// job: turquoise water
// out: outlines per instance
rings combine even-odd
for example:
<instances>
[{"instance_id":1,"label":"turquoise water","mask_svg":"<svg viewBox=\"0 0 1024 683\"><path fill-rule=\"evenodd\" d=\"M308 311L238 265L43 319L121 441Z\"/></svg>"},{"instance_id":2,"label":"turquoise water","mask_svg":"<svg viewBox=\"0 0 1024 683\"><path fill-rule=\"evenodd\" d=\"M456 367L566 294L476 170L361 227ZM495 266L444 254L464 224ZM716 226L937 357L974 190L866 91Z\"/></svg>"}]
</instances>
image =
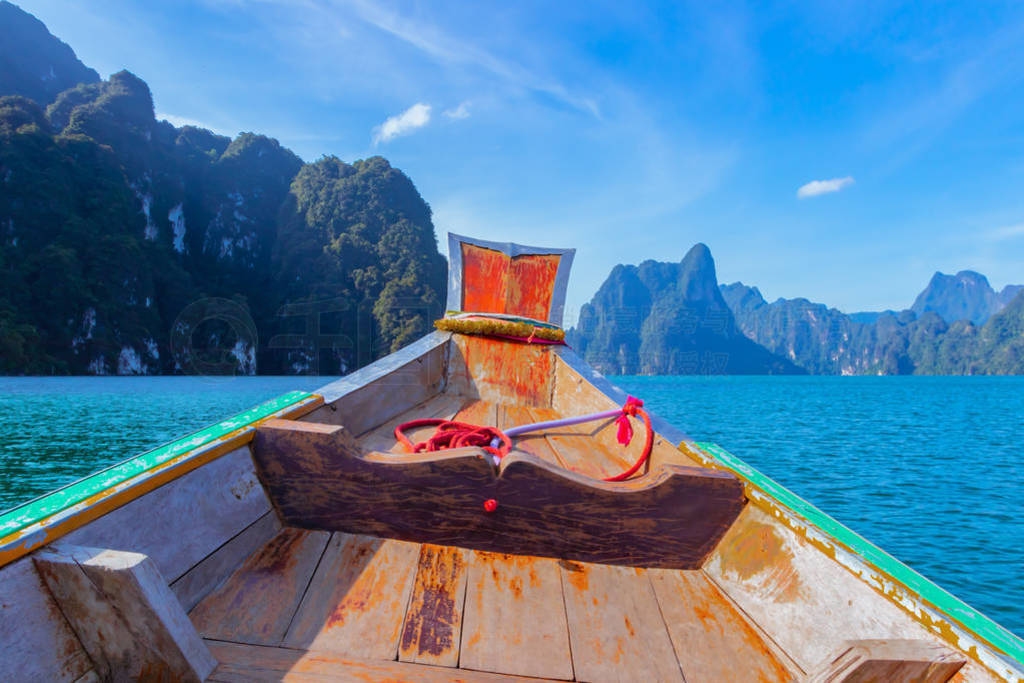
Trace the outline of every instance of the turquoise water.
<instances>
[{"instance_id":1,"label":"turquoise water","mask_svg":"<svg viewBox=\"0 0 1024 683\"><path fill-rule=\"evenodd\" d=\"M1024 521L1017 510L1024 484L1024 377L617 377L611 379L698 440L713 440L1018 634L1024 633ZM304 377L212 378L158 377L154 378L0 378L0 508L8 507L292 389L312 390L332 378Z\"/></svg>"},{"instance_id":2,"label":"turquoise water","mask_svg":"<svg viewBox=\"0 0 1024 683\"><path fill-rule=\"evenodd\" d=\"M175 439L293 389L312 390L332 381L330 377L253 377L227 378L193 377L49 377L18 378L0 377L0 510L8 508L139 453Z\"/></svg>"},{"instance_id":3,"label":"turquoise water","mask_svg":"<svg viewBox=\"0 0 1024 683\"><path fill-rule=\"evenodd\" d=\"M697 440L715 442L1014 632L1024 635L1024 518L1019 514L1024 482L1024 377L616 377L611 380Z\"/></svg>"}]
</instances>

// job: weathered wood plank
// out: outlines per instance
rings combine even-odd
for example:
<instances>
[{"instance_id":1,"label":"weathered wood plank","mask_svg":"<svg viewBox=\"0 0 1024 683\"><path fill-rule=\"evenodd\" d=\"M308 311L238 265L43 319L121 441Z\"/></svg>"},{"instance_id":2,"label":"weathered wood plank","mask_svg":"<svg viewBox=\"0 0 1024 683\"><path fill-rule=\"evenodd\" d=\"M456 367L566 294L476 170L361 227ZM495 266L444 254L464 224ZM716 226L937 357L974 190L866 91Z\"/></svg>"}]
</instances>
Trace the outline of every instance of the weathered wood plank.
<instances>
[{"instance_id":1,"label":"weathered wood plank","mask_svg":"<svg viewBox=\"0 0 1024 683\"><path fill-rule=\"evenodd\" d=\"M966 662L965 658L947 647L928 641L902 639L898 640L864 640L847 642L808 679L816 683L871 683L877 681L913 681L917 683L944 683L960 671Z\"/></svg>"},{"instance_id":2,"label":"weathered wood plank","mask_svg":"<svg viewBox=\"0 0 1024 683\"><path fill-rule=\"evenodd\" d=\"M529 408L525 406L511 405L499 405L498 426L503 430L528 424L561 418L561 416L548 408ZM548 462L565 467L563 463L554 449L542 433L532 433L522 435L513 439L513 452L523 452L528 453Z\"/></svg>"},{"instance_id":3,"label":"weathered wood plank","mask_svg":"<svg viewBox=\"0 0 1024 683\"><path fill-rule=\"evenodd\" d=\"M734 475L711 470L667 465L644 476L622 482L600 482L521 451L505 457L497 474L488 455L479 449L454 449L437 453L362 455L351 446L342 427L329 427L333 432L307 430L290 421L276 421L259 428L253 450L260 476L284 522L298 527L342 531L493 551L640 566L697 568L745 504L742 488ZM472 411L493 411L494 405L476 404L459 413L482 423ZM499 502L497 510L488 514L482 505L490 498Z\"/></svg>"},{"instance_id":4,"label":"weathered wood plank","mask_svg":"<svg viewBox=\"0 0 1024 683\"><path fill-rule=\"evenodd\" d=\"M449 364L448 392L495 403L549 407L552 382L552 355L549 347L540 345L511 343L498 339L457 334L452 337Z\"/></svg>"},{"instance_id":5,"label":"weathered wood plank","mask_svg":"<svg viewBox=\"0 0 1024 683\"><path fill-rule=\"evenodd\" d=\"M94 669L87 670L87 672L77 679L76 679L74 683L99 683L101 680L99 676Z\"/></svg>"},{"instance_id":6,"label":"weathered wood plank","mask_svg":"<svg viewBox=\"0 0 1024 683\"><path fill-rule=\"evenodd\" d=\"M283 642L287 646L308 649L325 649L344 654L375 659L393 659L397 656L399 639L419 556L419 545L415 544L366 536L335 533L331 540Z\"/></svg>"},{"instance_id":7,"label":"weathered wood plank","mask_svg":"<svg viewBox=\"0 0 1024 683\"><path fill-rule=\"evenodd\" d=\"M64 536L67 543L81 546L107 548L141 553L149 556L166 579L171 583L223 544L270 510L270 504L256 476L248 446L244 445Z\"/></svg>"},{"instance_id":8,"label":"weathered wood plank","mask_svg":"<svg viewBox=\"0 0 1024 683\"><path fill-rule=\"evenodd\" d=\"M172 590L186 611L190 611L207 595L225 581L247 558L266 544L281 530L282 526L275 513L268 512L259 519L202 560L170 585Z\"/></svg>"},{"instance_id":9,"label":"weathered wood plank","mask_svg":"<svg viewBox=\"0 0 1024 683\"><path fill-rule=\"evenodd\" d=\"M470 560L465 603L459 667L506 674L564 679L572 679L573 672L558 563L552 559L473 552Z\"/></svg>"},{"instance_id":10,"label":"weathered wood plank","mask_svg":"<svg viewBox=\"0 0 1024 683\"><path fill-rule=\"evenodd\" d=\"M550 407L566 415L586 414L623 406L629 395L591 367L571 349L565 345L552 349L555 356L553 367L554 385ZM649 412L655 432L670 445L678 445L687 439L684 432L659 416ZM699 465L697 461L682 464Z\"/></svg>"},{"instance_id":11,"label":"weathered wood plank","mask_svg":"<svg viewBox=\"0 0 1024 683\"><path fill-rule=\"evenodd\" d=\"M42 550L33 557L36 566L102 677L118 680L137 679L201 681L215 668L216 663L153 563L144 554L85 548L62 544Z\"/></svg>"},{"instance_id":12,"label":"weathered wood plank","mask_svg":"<svg viewBox=\"0 0 1024 683\"><path fill-rule=\"evenodd\" d=\"M653 590L645 570L626 567L567 562L561 564L567 618L572 647L574 669L578 679L592 681L611 680L682 681L683 677Z\"/></svg>"},{"instance_id":13,"label":"weathered wood plank","mask_svg":"<svg viewBox=\"0 0 1024 683\"><path fill-rule=\"evenodd\" d=\"M344 656L329 652L300 650L214 641L207 642L220 664L208 680L224 683L248 683L254 681L292 681L296 682L338 680L347 680L384 683L399 681L414 683L446 683L452 681L468 683L486 683L509 680L519 681L538 680L477 672L392 661L374 661Z\"/></svg>"},{"instance_id":14,"label":"weathered wood plank","mask_svg":"<svg viewBox=\"0 0 1024 683\"><path fill-rule=\"evenodd\" d=\"M400 641L399 659L408 662L454 667L458 665L464 603L467 581L469 551L458 548L425 544L421 549L415 581Z\"/></svg>"},{"instance_id":15,"label":"weathered wood plank","mask_svg":"<svg viewBox=\"0 0 1024 683\"><path fill-rule=\"evenodd\" d=\"M688 683L725 681L732 680L791 681L795 678L779 661L752 626L742 617L719 590L700 571L648 570L680 667Z\"/></svg>"},{"instance_id":16,"label":"weathered wood plank","mask_svg":"<svg viewBox=\"0 0 1024 683\"><path fill-rule=\"evenodd\" d=\"M23 680L72 682L86 674L93 666L81 644L64 617L35 568L31 558L22 558L0 569L0 642L8 656L0 657L0 680L13 681ZM48 653L45 657L37 653Z\"/></svg>"},{"instance_id":17,"label":"weathered wood plank","mask_svg":"<svg viewBox=\"0 0 1024 683\"><path fill-rule=\"evenodd\" d=\"M355 435L362 434L399 415L437 394L442 389L445 378L447 334L438 333L429 335L394 353L317 390L327 403L303 419L310 421L345 426Z\"/></svg>"},{"instance_id":18,"label":"weathered wood plank","mask_svg":"<svg viewBox=\"0 0 1024 683\"><path fill-rule=\"evenodd\" d=\"M285 528L258 551L252 555L216 590L199 603L189 615L203 637L258 644L277 645L281 643L330 537L328 532Z\"/></svg>"},{"instance_id":19,"label":"weathered wood plank","mask_svg":"<svg viewBox=\"0 0 1024 683\"><path fill-rule=\"evenodd\" d=\"M639 456L642 451L642 443L632 443L628 449L619 445L614 449L607 446L595 437L610 425L614 425L614 418L604 421L570 426L539 432L548 442L565 468L589 478L600 480L627 470Z\"/></svg>"},{"instance_id":20,"label":"weathered wood plank","mask_svg":"<svg viewBox=\"0 0 1024 683\"><path fill-rule=\"evenodd\" d=\"M356 440L365 452L374 451L386 452L394 450L402 452L402 448L398 447L394 432L397 426L410 420L434 418L443 419L451 419L470 401L466 398L445 393L435 396L362 435ZM410 431L406 435L415 443L430 436L435 428L428 427Z\"/></svg>"},{"instance_id":21,"label":"weathered wood plank","mask_svg":"<svg viewBox=\"0 0 1024 683\"><path fill-rule=\"evenodd\" d=\"M754 621L805 671L812 671L846 641L869 639L918 639L936 642L936 637L883 596L760 508L748 504L704 566L705 573Z\"/></svg>"}]
</instances>

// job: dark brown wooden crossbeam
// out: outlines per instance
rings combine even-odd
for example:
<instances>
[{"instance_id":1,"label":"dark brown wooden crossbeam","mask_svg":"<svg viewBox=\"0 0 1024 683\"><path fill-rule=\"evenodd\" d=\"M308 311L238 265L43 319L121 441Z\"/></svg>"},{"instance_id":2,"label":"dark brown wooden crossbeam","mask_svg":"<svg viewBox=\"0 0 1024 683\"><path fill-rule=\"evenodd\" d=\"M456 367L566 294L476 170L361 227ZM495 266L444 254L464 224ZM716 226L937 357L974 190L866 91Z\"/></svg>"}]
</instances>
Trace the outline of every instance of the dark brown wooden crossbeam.
<instances>
[{"instance_id":1,"label":"dark brown wooden crossbeam","mask_svg":"<svg viewBox=\"0 0 1024 683\"><path fill-rule=\"evenodd\" d=\"M705 469L665 464L626 482L603 482L564 469L528 453L516 452L504 458L498 469L480 448L467 448L420 454L362 453L343 427L285 420L270 420L258 428L252 448L258 473L283 523L303 528L342 531L506 553L631 566L690 569L699 567L746 504L741 482L732 474ZM496 511L486 512L483 505L489 498L499 502Z\"/></svg>"}]
</instances>

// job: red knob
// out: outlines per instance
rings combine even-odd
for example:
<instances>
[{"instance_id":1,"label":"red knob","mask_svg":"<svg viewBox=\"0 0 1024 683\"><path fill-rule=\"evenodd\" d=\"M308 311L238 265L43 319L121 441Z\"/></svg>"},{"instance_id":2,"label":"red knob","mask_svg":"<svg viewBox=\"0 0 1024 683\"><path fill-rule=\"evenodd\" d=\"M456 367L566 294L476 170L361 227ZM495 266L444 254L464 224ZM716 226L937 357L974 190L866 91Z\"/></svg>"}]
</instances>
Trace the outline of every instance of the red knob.
<instances>
[{"instance_id":1,"label":"red knob","mask_svg":"<svg viewBox=\"0 0 1024 683\"><path fill-rule=\"evenodd\" d=\"M493 512L497 509L498 505L497 500L493 499L489 499L484 502L484 508L486 512Z\"/></svg>"}]
</instances>

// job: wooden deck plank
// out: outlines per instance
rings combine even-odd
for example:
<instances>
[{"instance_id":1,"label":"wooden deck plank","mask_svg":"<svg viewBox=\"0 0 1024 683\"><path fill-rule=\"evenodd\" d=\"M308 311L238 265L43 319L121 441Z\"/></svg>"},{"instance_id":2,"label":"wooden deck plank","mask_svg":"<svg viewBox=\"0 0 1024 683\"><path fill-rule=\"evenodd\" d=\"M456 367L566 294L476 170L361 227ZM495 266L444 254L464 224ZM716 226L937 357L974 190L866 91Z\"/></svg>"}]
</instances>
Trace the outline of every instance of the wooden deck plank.
<instances>
[{"instance_id":1,"label":"wooden deck plank","mask_svg":"<svg viewBox=\"0 0 1024 683\"><path fill-rule=\"evenodd\" d=\"M382 683L400 681L414 683L438 683L456 681L468 683L486 683L509 680L526 681L537 679L514 677L394 661L377 661L355 658L326 651L307 651L276 647L259 646L209 640L206 644L221 664L207 680L223 683L248 683L252 681L292 681L297 682L351 680Z\"/></svg>"},{"instance_id":2,"label":"wooden deck plank","mask_svg":"<svg viewBox=\"0 0 1024 683\"><path fill-rule=\"evenodd\" d=\"M172 583L170 587L187 613L207 595L224 581L253 553L270 541L283 528L275 512L269 510L265 515L228 541Z\"/></svg>"},{"instance_id":3,"label":"wooden deck plank","mask_svg":"<svg viewBox=\"0 0 1024 683\"><path fill-rule=\"evenodd\" d=\"M488 425L493 426L497 424L497 405L492 402L478 399L469 401L459 410L454 419L458 421L484 426Z\"/></svg>"},{"instance_id":4,"label":"wooden deck plank","mask_svg":"<svg viewBox=\"0 0 1024 683\"><path fill-rule=\"evenodd\" d=\"M396 659L398 644L419 557L419 544L367 536L334 533L283 642L289 647L328 649L338 653L374 659Z\"/></svg>"},{"instance_id":5,"label":"wooden deck plank","mask_svg":"<svg viewBox=\"0 0 1024 683\"><path fill-rule=\"evenodd\" d=\"M455 547L424 544L421 549L418 568L400 643L399 659L408 662L454 667L458 664L464 602L467 582L469 551Z\"/></svg>"},{"instance_id":6,"label":"wooden deck plank","mask_svg":"<svg viewBox=\"0 0 1024 683\"><path fill-rule=\"evenodd\" d=\"M550 409L538 408L529 408L525 406L511 405L501 405L498 412L498 427L504 430L523 425L543 421L558 419L559 415ZM542 434L525 434L513 439L512 453L518 451L532 454L542 459L564 467L555 450Z\"/></svg>"},{"instance_id":7,"label":"wooden deck plank","mask_svg":"<svg viewBox=\"0 0 1024 683\"><path fill-rule=\"evenodd\" d=\"M416 406L376 428L360 436L357 440L364 451L375 451L388 452L396 449L397 441L394 435L394 430L398 425L411 420L432 418L451 419L471 401L465 397L449 394L439 394ZM435 428L428 427L410 431L408 435L413 442L427 438Z\"/></svg>"},{"instance_id":8,"label":"wooden deck plank","mask_svg":"<svg viewBox=\"0 0 1024 683\"><path fill-rule=\"evenodd\" d=\"M508 674L563 679L572 679L573 670L558 561L544 558L505 555L473 551L470 561L459 664L461 668Z\"/></svg>"},{"instance_id":9,"label":"wooden deck plank","mask_svg":"<svg viewBox=\"0 0 1024 683\"><path fill-rule=\"evenodd\" d=\"M561 566L574 669L578 680L596 681L609 680L682 681L683 677L652 586L645 570L626 567L562 561Z\"/></svg>"},{"instance_id":10,"label":"wooden deck plank","mask_svg":"<svg viewBox=\"0 0 1024 683\"><path fill-rule=\"evenodd\" d=\"M649 570L649 575L682 670L687 683L727 681L731 680L792 681L794 677L780 662L755 630L701 571Z\"/></svg>"},{"instance_id":11,"label":"wooden deck plank","mask_svg":"<svg viewBox=\"0 0 1024 683\"><path fill-rule=\"evenodd\" d=\"M599 431L607 428L606 423L614 420L582 424L541 432L556 453L560 463L566 468L596 479L600 479L620 473L630 467L642 448L642 442L635 437L634 442L627 449L620 446L612 448L596 437ZM538 417L537 422L545 418Z\"/></svg>"},{"instance_id":12,"label":"wooden deck plank","mask_svg":"<svg viewBox=\"0 0 1024 683\"><path fill-rule=\"evenodd\" d=\"M555 389L552 395L552 407L557 411L561 411L567 416L600 412L622 406L582 376L563 357L559 357L554 364ZM651 464L655 466L663 462L698 467L702 466L698 461L679 451L671 441L656 436L652 451ZM617 444L617 428L613 420L591 429L592 437L614 453L621 452L622 448ZM639 421L634 421L634 440L643 437L643 427ZM629 453L639 453L638 449L641 443L630 445Z\"/></svg>"},{"instance_id":13,"label":"wooden deck plank","mask_svg":"<svg viewBox=\"0 0 1024 683\"><path fill-rule=\"evenodd\" d=\"M329 540L330 532L285 528L261 549L249 557L227 580L224 584L199 603L190 614L193 624L204 637L256 644L277 645L283 638Z\"/></svg>"}]
</instances>

